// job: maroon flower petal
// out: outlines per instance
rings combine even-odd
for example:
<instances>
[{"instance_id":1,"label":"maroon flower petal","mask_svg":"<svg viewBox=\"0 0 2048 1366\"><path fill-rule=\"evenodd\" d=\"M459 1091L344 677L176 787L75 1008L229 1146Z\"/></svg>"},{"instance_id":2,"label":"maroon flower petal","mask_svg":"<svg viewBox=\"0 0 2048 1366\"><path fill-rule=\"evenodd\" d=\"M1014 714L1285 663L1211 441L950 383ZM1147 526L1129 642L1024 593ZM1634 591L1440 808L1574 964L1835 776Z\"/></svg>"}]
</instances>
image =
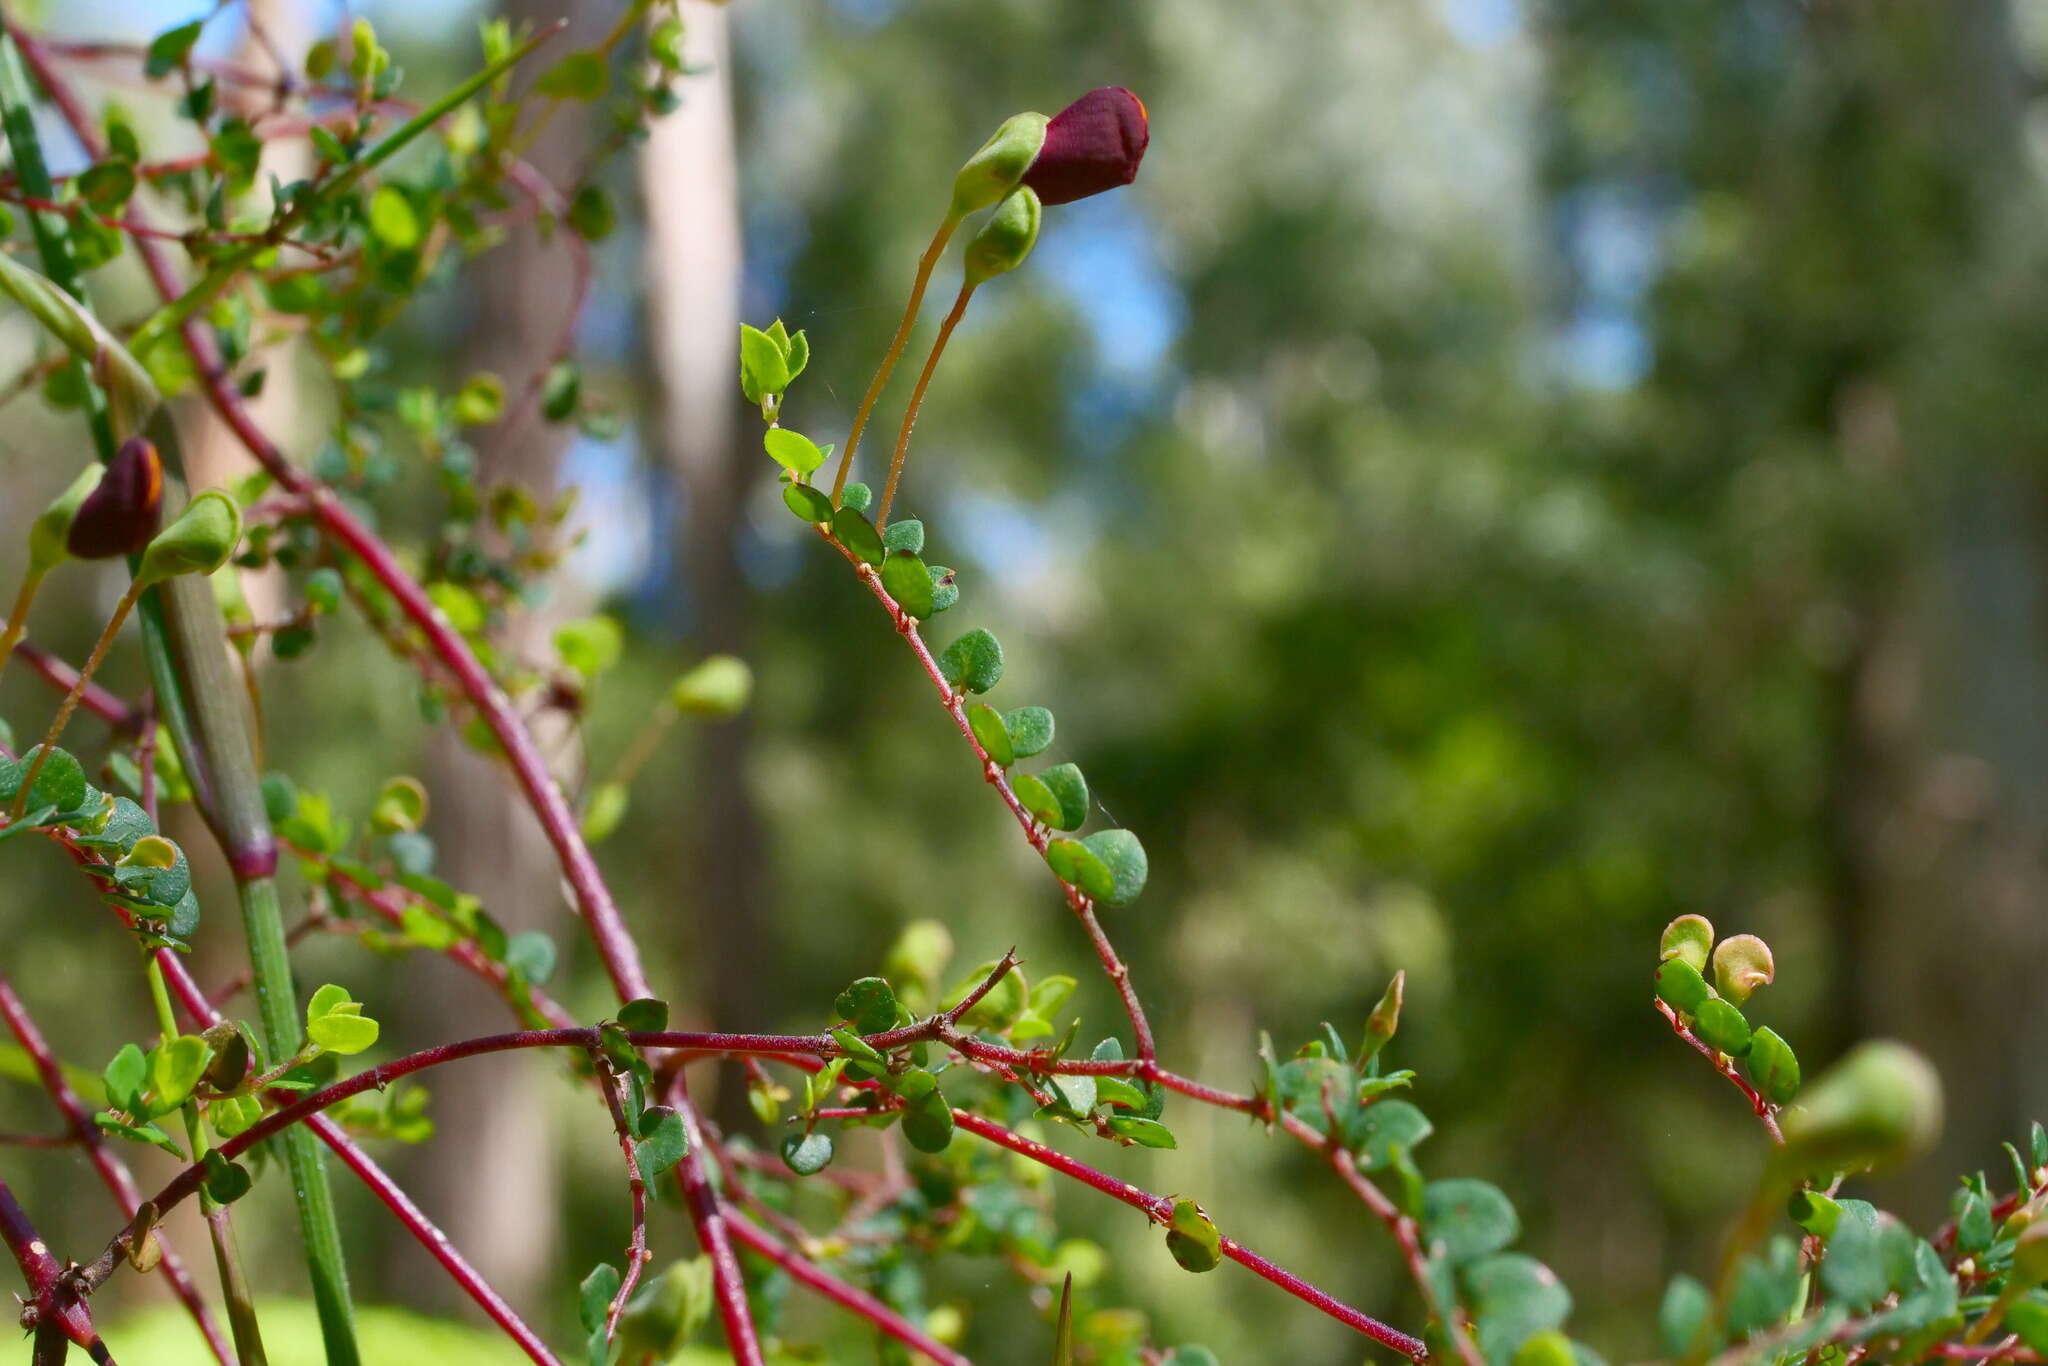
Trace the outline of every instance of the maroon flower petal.
<instances>
[{"instance_id":1,"label":"maroon flower petal","mask_svg":"<svg viewBox=\"0 0 2048 1366\"><path fill-rule=\"evenodd\" d=\"M1123 87L1103 87L1080 97L1050 120L1041 150L1021 181L1034 190L1044 205L1062 204L1129 184L1135 177L1149 141L1149 122L1143 102Z\"/></svg>"},{"instance_id":2,"label":"maroon flower petal","mask_svg":"<svg viewBox=\"0 0 2048 1366\"><path fill-rule=\"evenodd\" d=\"M66 547L73 556L84 559L104 559L140 552L156 534L161 524L163 481L162 461L154 445L144 439L132 438L123 444L94 490L82 501L67 533Z\"/></svg>"}]
</instances>

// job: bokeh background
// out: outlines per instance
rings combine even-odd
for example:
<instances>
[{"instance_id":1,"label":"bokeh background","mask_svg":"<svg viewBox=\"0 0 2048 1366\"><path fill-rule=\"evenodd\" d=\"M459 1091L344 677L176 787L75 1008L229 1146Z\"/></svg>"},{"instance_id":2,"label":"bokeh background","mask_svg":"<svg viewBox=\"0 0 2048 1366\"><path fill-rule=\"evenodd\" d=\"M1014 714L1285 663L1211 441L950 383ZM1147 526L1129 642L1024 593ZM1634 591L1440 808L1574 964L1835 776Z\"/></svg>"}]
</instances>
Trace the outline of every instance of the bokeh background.
<instances>
[{"instance_id":1,"label":"bokeh background","mask_svg":"<svg viewBox=\"0 0 2048 1366\"><path fill-rule=\"evenodd\" d=\"M595 699L591 754L616 755L679 668L711 649L743 654L759 678L750 715L667 744L603 859L682 1016L737 1027L812 1027L912 918L944 919L968 964L1019 944L1035 972L1074 971L1090 1028L1118 1022L1083 941L865 594L782 508L732 377L736 321L807 328L815 357L784 418L822 440L841 439L958 163L1007 114L1125 83L1151 108L1153 146L1135 187L1051 212L1029 267L982 292L921 421L906 498L967 593L946 627L991 626L1009 647L1002 702L1048 704L1107 815L1143 836L1154 872L1142 902L1112 920L1174 1063L1224 1085L1247 1086L1261 1028L1289 1049L1327 1020L1350 1036L1395 968L1409 972L1398 1057L1438 1126L1422 1165L1499 1181L1579 1300L1573 1328L1617 1361L1647 1354L1663 1280L1702 1265L1759 1160L1754 1120L1648 1008L1656 931L1684 911L1771 941L1780 975L1751 1013L1789 1037L1811 1071L1866 1034L1905 1037L1942 1065L1952 1111L1940 1153L1877 1191L1923 1225L1943 1216L1940 1189L2048 1109L2044 839L2048 839L2048 450L2047 5L2037 0L1291 0L692 1L684 6L703 68L671 122L605 172L623 213L578 326L590 380L624 420L616 433L476 443L494 473L580 487L588 540L524 631L601 607L630 626L632 661ZM556 1068L481 1062L432 1086L439 1138L393 1159L461 1245L558 1335L573 1321L572 1281L625 1234L612 1141ZM394 770L429 779L444 867L510 925L555 931L572 1000L595 1019L605 999L541 851L487 770L422 723L404 670L361 633L335 628L301 661L260 660L274 761L357 809ZM1418 1313L1378 1227L1292 1144L1180 1105L1180 1152L1105 1159L1154 1189L1198 1193L1225 1228L1399 1323ZM1205 1341L1226 1361L1357 1362L1362 1342L1248 1276L1181 1274L1134 1215L1061 1190L1060 1216L1113 1256L1090 1302L1142 1308L1163 1342ZM7 850L6 968L84 1066L148 1025L115 935L47 852ZM562 253L521 235L426 298L378 364L387 376L524 375L543 360L569 289ZM438 963L368 964L354 945L312 942L303 972L359 984L394 1047L500 1027L491 1000ZM77 433L29 393L0 408L0 580L14 581L23 522L77 465ZM942 1260L933 1293L970 1311L967 1350L992 1366L1045 1359L1028 1294L998 1265ZM460 77L487 5L364 3L418 95ZM464 1311L389 1223L341 1181L362 1297L461 1318ZM9 1151L9 1178L67 1246L93 1246L109 1222L81 1162ZM212 7L169 0L45 0L28 17L61 33L139 39ZM338 21L327 0L240 0L210 21L202 52L248 56L250 9L294 51ZM299 1294L287 1203L260 1189L240 1219L266 1292ZM38 614L37 637L81 654L117 587L76 577ZM267 419L309 461L331 406L316 383L272 385ZM842 1318L793 1302L790 1334L857 1362L873 1350ZM609 23L609 0L513 0L505 13ZM538 156L574 168L605 130L562 120ZM201 958L224 975L239 934L219 897ZM17 669L0 690L5 715L42 717L49 703ZM115 317L144 309L127 261L105 272ZM2 1086L0 1122L38 1127L37 1096ZM112 65L93 89L148 102ZM30 335L7 318L0 347L25 362ZM656 1238L687 1248L685 1221L662 1210ZM192 441L233 459L195 411Z\"/></svg>"}]
</instances>

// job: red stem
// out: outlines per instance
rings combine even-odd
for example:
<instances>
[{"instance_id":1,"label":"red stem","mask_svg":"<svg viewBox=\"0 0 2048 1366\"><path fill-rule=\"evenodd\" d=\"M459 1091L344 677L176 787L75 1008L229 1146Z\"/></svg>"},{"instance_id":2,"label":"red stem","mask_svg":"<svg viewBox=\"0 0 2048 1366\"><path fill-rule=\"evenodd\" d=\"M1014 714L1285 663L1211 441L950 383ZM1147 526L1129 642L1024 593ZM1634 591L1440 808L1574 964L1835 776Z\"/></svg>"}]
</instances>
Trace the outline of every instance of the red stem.
<instances>
[{"instance_id":1,"label":"red stem","mask_svg":"<svg viewBox=\"0 0 2048 1366\"><path fill-rule=\"evenodd\" d=\"M94 1361L111 1365L112 1358L94 1328L85 1302L4 1181L0 1181L0 1238L14 1255L34 1298L23 1312L23 1327L34 1327L38 1333L35 1357L38 1366L46 1359L62 1362L64 1354L61 1342L51 1351L52 1325L63 1338L85 1349Z\"/></svg>"},{"instance_id":2,"label":"red stem","mask_svg":"<svg viewBox=\"0 0 2048 1366\"><path fill-rule=\"evenodd\" d=\"M127 1220L136 1217L141 1196L126 1166L112 1150L91 1117L91 1112L65 1079L60 1064L7 979L0 976L0 1014L32 1063L43 1085L71 1129L71 1140L83 1145L92 1164ZM158 1240L162 1255L159 1268L193 1319L221 1366L235 1366L235 1359L223 1335L181 1261L159 1231Z\"/></svg>"},{"instance_id":3,"label":"red stem","mask_svg":"<svg viewBox=\"0 0 2048 1366\"><path fill-rule=\"evenodd\" d=\"M1070 1177L1143 1212L1156 1223L1165 1225L1171 1217L1173 1200L1154 1195L982 1117L957 1108L952 1112L957 1126ZM1226 1236L1221 1239L1222 1253L1277 1286L1383 1345L1419 1363L1428 1360L1426 1344L1348 1305Z\"/></svg>"},{"instance_id":4,"label":"red stem","mask_svg":"<svg viewBox=\"0 0 2048 1366\"><path fill-rule=\"evenodd\" d=\"M88 683L80 698L80 705L119 731L124 733L139 730L145 718L143 709L128 704L96 683ZM12 653L60 693L68 694L78 681L78 670L57 656L25 640L14 645Z\"/></svg>"},{"instance_id":5,"label":"red stem","mask_svg":"<svg viewBox=\"0 0 2048 1366\"><path fill-rule=\"evenodd\" d=\"M537 1366L564 1366L502 1296L476 1270L402 1188L356 1144L340 1126L324 1115L315 1115L308 1126L443 1267L453 1280ZM169 985L187 1014L203 1027L222 1020L176 953L161 949L155 954Z\"/></svg>"},{"instance_id":6,"label":"red stem","mask_svg":"<svg viewBox=\"0 0 2048 1366\"><path fill-rule=\"evenodd\" d=\"M743 1219L733 1218L727 1222L732 1237L785 1270L794 1280L873 1323L878 1329L915 1351L945 1366L974 1366L973 1362L961 1353L941 1343L870 1294L827 1273L764 1230Z\"/></svg>"},{"instance_id":7,"label":"red stem","mask_svg":"<svg viewBox=\"0 0 2048 1366\"><path fill-rule=\"evenodd\" d=\"M1777 1109L1743 1077L1728 1058L1703 1041L1686 1026L1675 1011L1664 1000L1653 1001L1657 1009L1669 1022L1675 1034L1703 1056L1724 1077L1744 1095L1775 1145L1782 1146L1785 1141L1775 1116Z\"/></svg>"},{"instance_id":8,"label":"red stem","mask_svg":"<svg viewBox=\"0 0 2048 1366\"><path fill-rule=\"evenodd\" d=\"M1005 775L974 736L961 695L955 693L920 634L917 620L909 616L882 587L879 574L822 529L820 535L854 565L862 580L884 608L940 694L941 703L981 763L984 779L998 792L1034 850L1043 856L1051 838L1015 795ZM1075 886L1060 881L1069 905L1086 929L1103 968L1115 986L1132 1027L1138 1059L1148 1062L1156 1057L1156 1046L1149 1022L1128 972L1100 925L1093 900Z\"/></svg>"}]
</instances>

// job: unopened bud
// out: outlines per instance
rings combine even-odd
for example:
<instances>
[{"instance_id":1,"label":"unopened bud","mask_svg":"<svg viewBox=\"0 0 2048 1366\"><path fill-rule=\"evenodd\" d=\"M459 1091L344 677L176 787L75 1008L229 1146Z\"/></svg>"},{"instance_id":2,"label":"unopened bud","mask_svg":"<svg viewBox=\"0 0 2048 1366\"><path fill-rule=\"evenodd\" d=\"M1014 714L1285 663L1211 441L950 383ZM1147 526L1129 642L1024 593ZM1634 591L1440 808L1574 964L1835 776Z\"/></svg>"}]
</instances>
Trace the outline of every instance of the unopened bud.
<instances>
[{"instance_id":1,"label":"unopened bud","mask_svg":"<svg viewBox=\"0 0 2048 1366\"><path fill-rule=\"evenodd\" d=\"M1687 914L1674 919L1665 929L1660 940L1659 961L1675 958L1684 960L1702 974L1706 970L1713 942L1713 927L1705 917L1697 914Z\"/></svg>"},{"instance_id":2,"label":"unopened bud","mask_svg":"<svg viewBox=\"0 0 2048 1366\"><path fill-rule=\"evenodd\" d=\"M1133 181L1149 143L1149 119L1143 102L1123 87L1103 87L1082 96L1053 117L1045 128L1042 146L1024 174L1021 182L1037 191L1044 205L1058 205L1117 188Z\"/></svg>"},{"instance_id":3,"label":"unopened bud","mask_svg":"<svg viewBox=\"0 0 2048 1366\"><path fill-rule=\"evenodd\" d=\"M1396 1033L1403 1004L1405 985L1405 970L1399 970L1394 976L1382 997L1369 1016L1360 1050L1361 1058L1370 1058L1376 1055Z\"/></svg>"},{"instance_id":4,"label":"unopened bud","mask_svg":"<svg viewBox=\"0 0 2048 1366\"><path fill-rule=\"evenodd\" d=\"M705 659L675 680L671 692L671 703L681 712L723 718L736 715L745 708L751 694L752 674L745 661L730 655L714 655Z\"/></svg>"},{"instance_id":5,"label":"unopened bud","mask_svg":"<svg viewBox=\"0 0 2048 1366\"><path fill-rule=\"evenodd\" d=\"M30 571L36 573L45 573L69 557L68 538L72 524L81 505L101 481L105 469L96 463L88 463L70 485L31 524L29 539Z\"/></svg>"},{"instance_id":6,"label":"unopened bud","mask_svg":"<svg viewBox=\"0 0 2048 1366\"><path fill-rule=\"evenodd\" d=\"M94 488L81 500L65 534L68 553L82 559L107 559L137 553L150 543L161 525L163 484L162 462L155 446L140 437L125 441Z\"/></svg>"},{"instance_id":7,"label":"unopened bud","mask_svg":"<svg viewBox=\"0 0 2048 1366\"><path fill-rule=\"evenodd\" d=\"M1770 948L1760 937L1743 933L1723 940L1714 948L1713 961L1716 984L1721 994L1737 1004L1745 1002L1757 989L1774 981L1774 962Z\"/></svg>"},{"instance_id":8,"label":"unopened bud","mask_svg":"<svg viewBox=\"0 0 2048 1366\"><path fill-rule=\"evenodd\" d=\"M1005 121L987 143L970 158L956 175L952 200L952 213L956 219L997 203L1019 184L1046 140L1049 117L1038 113L1021 113Z\"/></svg>"},{"instance_id":9,"label":"unopened bud","mask_svg":"<svg viewBox=\"0 0 2048 1366\"><path fill-rule=\"evenodd\" d=\"M1859 1044L1805 1090L1801 1104L1787 1111L1782 1121L1786 1161L1803 1172L1836 1172L1897 1163L1932 1148L1941 1128L1943 1101L1939 1076L1924 1057L1901 1042L1882 1040Z\"/></svg>"},{"instance_id":10,"label":"unopened bud","mask_svg":"<svg viewBox=\"0 0 2048 1366\"><path fill-rule=\"evenodd\" d=\"M197 495L174 522L148 543L137 577L148 584L186 574L210 574L225 565L237 549L242 529L241 509L230 496L218 490L208 490Z\"/></svg>"},{"instance_id":11,"label":"unopened bud","mask_svg":"<svg viewBox=\"0 0 2048 1366\"><path fill-rule=\"evenodd\" d=\"M964 254L964 280L967 287L972 288L995 276L1015 269L1027 258L1037 238L1040 224L1040 202L1034 191L1027 187L1015 190L1001 203L969 244Z\"/></svg>"}]
</instances>

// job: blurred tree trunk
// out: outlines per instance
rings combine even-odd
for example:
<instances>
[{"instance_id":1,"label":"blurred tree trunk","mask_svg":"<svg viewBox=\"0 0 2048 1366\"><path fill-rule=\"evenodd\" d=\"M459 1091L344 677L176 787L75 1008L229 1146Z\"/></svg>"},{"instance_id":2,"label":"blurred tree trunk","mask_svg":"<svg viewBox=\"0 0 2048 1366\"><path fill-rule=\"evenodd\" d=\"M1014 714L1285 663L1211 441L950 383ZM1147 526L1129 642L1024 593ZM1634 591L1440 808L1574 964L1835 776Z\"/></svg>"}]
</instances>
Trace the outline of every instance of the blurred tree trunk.
<instances>
[{"instance_id":1,"label":"blurred tree trunk","mask_svg":"<svg viewBox=\"0 0 2048 1366\"><path fill-rule=\"evenodd\" d=\"M744 493L758 465L739 436L736 355L742 260L728 18L722 6L683 0L690 61L702 71L681 82L682 108L656 124L640 156L645 207L650 356L659 407L652 442L683 490L681 573L694 614L695 635L705 650L744 653L751 633L748 590L739 559ZM728 1028L759 1020L763 1000L759 985L775 955L768 915L762 824L746 779L753 727L744 717L699 731L693 776L692 924L701 999L710 1019ZM746 1110L737 1088L726 1088L716 1106L721 1121L735 1122Z\"/></svg>"},{"instance_id":2,"label":"blurred tree trunk","mask_svg":"<svg viewBox=\"0 0 2048 1366\"><path fill-rule=\"evenodd\" d=\"M453 1241L514 1303L532 1303L554 1267L560 1210L550 1199L508 1198L508 1192L558 1192L555 1120L561 1078L545 1066L450 1070L434 1086L435 1139L416 1154L407 1174ZM571 945L578 930L566 908L554 854L501 764L478 755L446 726L435 735L428 776L442 877L479 898L508 931L540 929ZM503 378L511 414L529 377L547 364L565 310L574 304L573 260L561 238L546 242L524 226L474 265L462 294L476 303L460 357L458 376L487 370ZM483 484L520 483L545 500L558 481L566 432L529 414L523 421L474 433ZM504 1010L488 991L456 980L445 962L417 963L414 1015L405 1026L415 1038L453 1038L500 1026ZM587 163L595 136L591 105L571 101L561 104L526 159L567 191ZM552 45L558 55L591 42L613 23L619 7L610 1L502 0L498 10L517 27L571 16L571 29ZM504 644L512 657L545 657L554 627L591 606L564 576L544 607L520 615ZM390 1269L411 1300L428 1284L441 1304L456 1304L462 1297L409 1239ZM562 734L542 734L543 751L554 753Z\"/></svg>"},{"instance_id":3,"label":"blurred tree trunk","mask_svg":"<svg viewBox=\"0 0 2048 1366\"><path fill-rule=\"evenodd\" d=\"M1916 1169L1916 1191L1932 1199L1956 1171L1996 1166L1997 1149L2048 1103L2048 1083L2037 1062L2048 1041L2048 1017L2025 1007L2037 993L2036 968L2048 951L2048 731L2040 723L2048 682L2048 498L2031 451L2001 448L1999 425L1959 423L1955 396L1880 394L1877 420L1843 419L1840 440L1849 465L1942 491L1918 513L1926 558L1902 570L1894 561L1876 568L1896 588L1868 602L1849 686L1833 803L1845 979L1842 996L1853 1035L1898 1035L1931 1052L1949 1090L1949 1120L1940 1155ZM1994 0L1967 0L1935 16L1875 11L1861 19L1913 60L1946 120L1933 134L1954 167L1953 296L1933 301L1935 345L1952 345L1959 329L1981 344L2007 322L1982 306L2016 270L2039 270L2037 236L2038 190L2022 147L2023 87L2005 6ZM1950 428L1935 441L1915 441L1913 402L1932 403Z\"/></svg>"}]
</instances>

